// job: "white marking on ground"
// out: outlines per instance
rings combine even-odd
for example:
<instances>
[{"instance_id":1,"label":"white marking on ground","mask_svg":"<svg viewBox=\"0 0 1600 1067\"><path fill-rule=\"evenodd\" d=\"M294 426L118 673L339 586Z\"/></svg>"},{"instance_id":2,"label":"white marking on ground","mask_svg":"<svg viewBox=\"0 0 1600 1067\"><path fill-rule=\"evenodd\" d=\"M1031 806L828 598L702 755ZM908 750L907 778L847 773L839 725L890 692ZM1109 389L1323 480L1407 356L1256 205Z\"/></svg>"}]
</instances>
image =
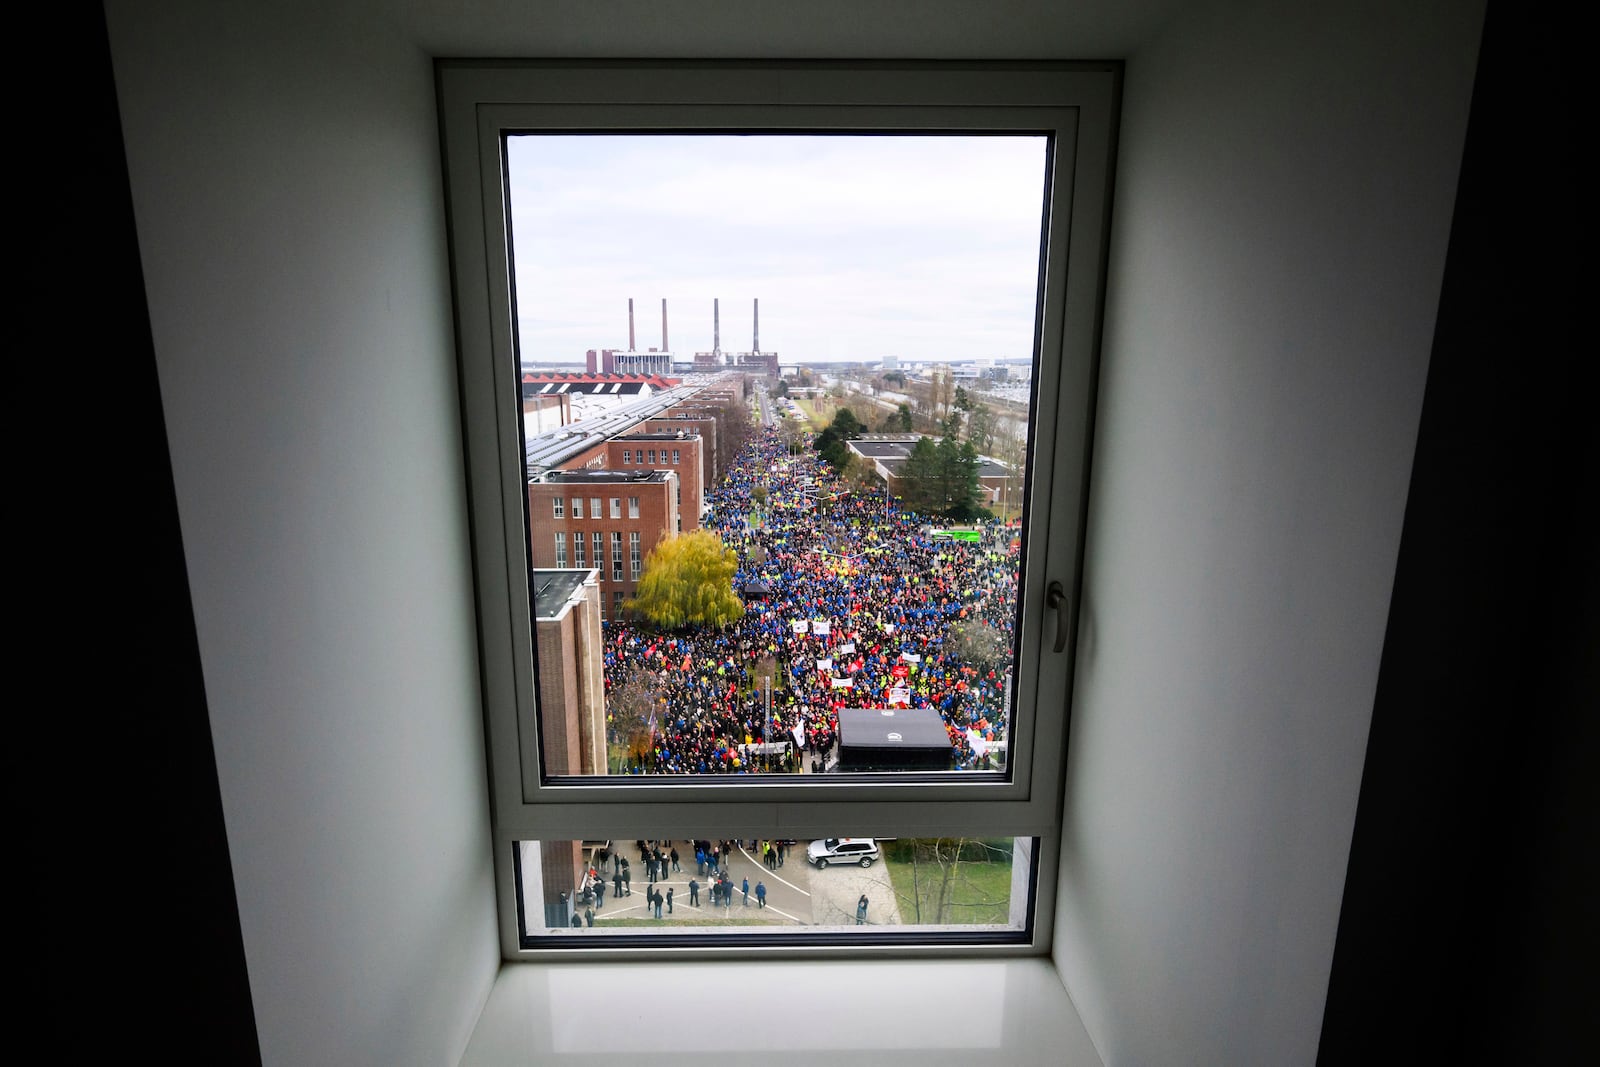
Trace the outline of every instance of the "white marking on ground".
<instances>
[{"instance_id":1,"label":"white marking on ground","mask_svg":"<svg viewBox=\"0 0 1600 1067\"><path fill-rule=\"evenodd\" d=\"M780 882L808 897L812 896L810 892L779 876L773 871L769 871L769 875L773 877L775 881ZM753 856L741 845L740 850L750 861L763 869L766 869L763 863Z\"/></svg>"}]
</instances>

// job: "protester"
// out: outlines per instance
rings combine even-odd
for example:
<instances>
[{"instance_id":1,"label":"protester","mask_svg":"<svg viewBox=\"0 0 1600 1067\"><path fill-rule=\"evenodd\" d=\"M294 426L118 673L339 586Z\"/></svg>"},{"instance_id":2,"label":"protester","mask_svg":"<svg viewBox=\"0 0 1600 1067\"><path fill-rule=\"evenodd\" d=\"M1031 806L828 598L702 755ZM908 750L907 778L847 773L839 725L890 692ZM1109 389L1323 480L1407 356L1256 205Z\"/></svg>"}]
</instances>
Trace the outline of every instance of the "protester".
<instances>
[{"instance_id":1,"label":"protester","mask_svg":"<svg viewBox=\"0 0 1600 1067\"><path fill-rule=\"evenodd\" d=\"M934 708L946 722L957 769L988 766L969 741L969 729L987 746L1007 741L1006 683L1016 622L1019 555L1009 528L992 520L972 524L983 533L979 543L933 538L931 528L940 523L878 493L839 495L819 514L808 484L827 497L843 485L813 451L791 455L774 428L752 433L721 484L708 491L706 525L738 555L737 591L760 581L770 592L747 598L744 618L726 628L661 633L646 622L624 618L605 621L604 678L608 693L643 671L657 692L648 757L630 761L627 773L714 774L760 772L773 758L753 754L751 745L803 739L814 771L824 769L838 740L838 711L846 707L885 707L899 690L908 706ZM946 644L952 625L982 621L996 629L1006 649L993 667L964 662ZM765 723L755 668L770 656L776 667L772 723ZM719 868L715 852L706 861L712 874ZM759 485L767 489L764 505L753 494ZM665 878L668 863L650 855Z\"/></svg>"}]
</instances>

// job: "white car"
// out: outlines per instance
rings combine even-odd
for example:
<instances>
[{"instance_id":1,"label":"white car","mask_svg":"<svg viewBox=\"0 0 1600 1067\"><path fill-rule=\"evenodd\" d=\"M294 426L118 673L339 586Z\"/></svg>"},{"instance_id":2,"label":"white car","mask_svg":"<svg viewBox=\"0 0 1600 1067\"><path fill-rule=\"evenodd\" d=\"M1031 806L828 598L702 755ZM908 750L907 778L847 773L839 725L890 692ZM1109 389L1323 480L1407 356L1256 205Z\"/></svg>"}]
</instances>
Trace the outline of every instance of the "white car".
<instances>
[{"instance_id":1,"label":"white car","mask_svg":"<svg viewBox=\"0 0 1600 1067\"><path fill-rule=\"evenodd\" d=\"M879 848L875 840L870 838L829 838L812 841L807 850L807 860L820 870L825 869L832 863L856 864L864 868L870 867L879 857Z\"/></svg>"}]
</instances>

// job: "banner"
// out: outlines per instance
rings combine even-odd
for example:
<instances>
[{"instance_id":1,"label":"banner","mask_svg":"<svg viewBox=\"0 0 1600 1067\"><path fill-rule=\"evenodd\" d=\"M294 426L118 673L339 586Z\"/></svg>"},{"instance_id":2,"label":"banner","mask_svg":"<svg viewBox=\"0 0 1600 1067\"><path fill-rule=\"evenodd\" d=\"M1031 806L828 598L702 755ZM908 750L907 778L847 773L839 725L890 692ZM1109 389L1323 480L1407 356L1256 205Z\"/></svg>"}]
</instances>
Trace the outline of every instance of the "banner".
<instances>
[{"instance_id":1,"label":"banner","mask_svg":"<svg viewBox=\"0 0 1600 1067\"><path fill-rule=\"evenodd\" d=\"M805 620L797 620L792 622L793 633L799 635L808 633L809 628L809 622Z\"/></svg>"},{"instance_id":2,"label":"banner","mask_svg":"<svg viewBox=\"0 0 1600 1067\"><path fill-rule=\"evenodd\" d=\"M901 662L907 663L915 665L920 663L922 658L920 655L907 652L902 652L899 657Z\"/></svg>"},{"instance_id":3,"label":"banner","mask_svg":"<svg viewBox=\"0 0 1600 1067\"><path fill-rule=\"evenodd\" d=\"M854 679L849 677L842 678L831 678L831 684L832 688L853 688L854 683Z\"/></svg>"},{"instance_id":4,"label":"banner","mask_svg":"<svg viewBox=\"0 0 1600 1067\"><path fill-rule=\"evenodd\" d=\"M853 654L856 650L856 645L853 641L840 644L837 650L842 654Z\"/></svg>"},{"instance_id":5,"label":"banner","mask_svg":"<svg viewBox=\"0 0 1600 1067\"><path fill-rule=\"evenodd\" d=\"M891 669L891 675L898 679L904 679L908 677L909 673L909 667L903 664L896 664Z\"/></svg>"},{"instance_id":6,"label":"banner","mask_svg":"<svg viewBox=\"0 0 1600 1067\"><path fill-rule=\"evenodd\" d=\"M794 739L794 744L799 749L804 749L806 745L804 731L802 726L798 724L790 728L790 732Z\"/></svg>"},{"instance_id":7,"label":"banner","mask_svg":"<svg viewBox=\"0 0 1600 1067\"><path fill-rule=\"evenodd\" d=\"M817 668L820 671L831 671L833 667L833 662L832 658L820 658L816 660Z\"/></svg>"},{"instance_id":8,"label":"banner","mask_svg":"<svg viewBox=\"0 0 1600 1067\"><path fill-rule=\"evenodd\" d=\"M830 634L831 628L831 622L824 620L819 620L812 623L812 632L820 636L826 636Z\"/></svg>"},{"instance_id":9,"label":"banner","mask_svg":"<svg viewBox=\"0 0 1600 1067\"><path fill-rule=\"evenodd\" d=\"M891 705L899 704L909 706L910 700L910 693L909 689L897 687L890 690L887 702Z\"/></svg>"}]
</instances>

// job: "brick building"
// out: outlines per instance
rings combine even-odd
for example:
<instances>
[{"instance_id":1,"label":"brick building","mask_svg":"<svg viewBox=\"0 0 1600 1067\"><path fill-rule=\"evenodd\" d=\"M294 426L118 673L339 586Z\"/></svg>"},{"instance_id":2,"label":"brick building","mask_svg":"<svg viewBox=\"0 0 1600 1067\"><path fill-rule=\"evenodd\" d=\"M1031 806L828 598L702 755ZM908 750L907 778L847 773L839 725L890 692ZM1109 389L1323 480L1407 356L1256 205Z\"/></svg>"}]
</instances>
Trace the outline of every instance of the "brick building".
<instances>
[{"instance_id":1,"label":"brick building","mask_svg":"<svg viewBox=\"0 0 1600 1067\"><path fill-rule=\"evenodd\" d=\"M536 569L532 575L536 632L537 689L541 727L541 745L547 771L552 774L606 774L608 769L605 718L599 584L596 570ZM563 894L569 906L581 884L585 854L577 841L544 841L539 854L548 924L565 925L570 912L563 907Z\"/></svg>"},{"instance_id":2,"label":"brick building","mask_svg":"<svg viewBox=\"0 0 1600 1067\"><path fill-rule=\"evenodd\" d=\"M601 618L613 618L623 602L634 595L645 559L657 541L678 530L680 478L673 469L586 469L551 471L529 481L530 549L533 568L594 568L598 573Z\"/></svg>"},{"instance_id":3,"label":"brick building","mask_svg":"<svg viewBox=\"0 0 1600 1067\"><path fill-rule=\"evenodd\" d=\"M614 438L607 443L607 467L618 470L651 469L670 469L679 475L679 533L699 529L704 507L704 490L705 484L702 453L703 438L697 433L680 429L674 432L633 432Z\"/></svg>"},{"instance_id":4,"label":"brick building","mask_svg":"<svg viewBox=\"0 0 1600 1067\"><path fill-rule=\"evenodd\" d=\"M701 475L701 487L709 487L715 484L719 458L717 420L709 414L688 414L676 407L659 416L644 420L636 427L636 432L674 434L681 433L697 435L700 439Z\"/></svg>"}]
</instances>

